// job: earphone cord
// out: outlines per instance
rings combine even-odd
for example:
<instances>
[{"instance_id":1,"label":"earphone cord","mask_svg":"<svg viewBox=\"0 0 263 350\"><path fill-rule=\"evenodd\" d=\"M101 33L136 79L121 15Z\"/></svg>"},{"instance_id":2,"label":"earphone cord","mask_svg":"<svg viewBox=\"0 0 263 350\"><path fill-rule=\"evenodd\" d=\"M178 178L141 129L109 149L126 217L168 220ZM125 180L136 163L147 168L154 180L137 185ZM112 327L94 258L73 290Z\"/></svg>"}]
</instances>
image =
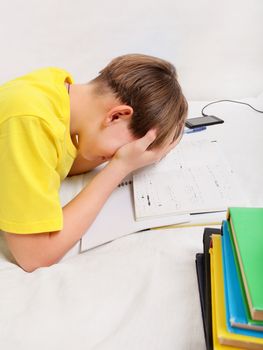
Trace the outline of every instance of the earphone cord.
<instances>
[{"instance_id":1,"label":"earphone cord","mask_svg":"<svg viewBox=\"0 0 263 350\"><path fill-rule=\"evenodd\" d=\"M263 111L261 110L259 110L255 108L249 104L244 102L234 100L224 99L222 100L220 100L209 103L202 108L201 114L204 116L208 116L208 115L204 113L204 109L209 106L213 104L219 103L222 102L231 102L239 104L247 105L248 106L257 112L262 113L263 113Z\"/></svg>"}]
</instances>

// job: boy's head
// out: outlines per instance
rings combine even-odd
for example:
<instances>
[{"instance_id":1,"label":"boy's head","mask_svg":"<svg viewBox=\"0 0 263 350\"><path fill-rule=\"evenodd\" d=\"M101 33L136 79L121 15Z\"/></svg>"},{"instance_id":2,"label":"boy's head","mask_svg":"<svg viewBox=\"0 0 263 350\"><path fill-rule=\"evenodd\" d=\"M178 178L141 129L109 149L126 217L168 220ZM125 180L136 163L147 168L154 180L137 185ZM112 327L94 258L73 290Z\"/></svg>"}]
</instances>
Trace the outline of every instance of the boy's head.
<instances>
[{"instance_id":1,"label":"boy's head","mask_svg":"<svg viewBox=\"0 0 263 350\"><path fill-rule=\"evenodd\" d=\"M157 136L151 148L162 144L171 136L175 140L181 135L187 114L188 105L177 80L177 76L175 68L172 64L164 60L150 56L138 54L128 54L114 59L108 64L92 82L94 85L96 94L102 95L110 91L125 105L130 106L133 112L128 127L134 137L137 138L143 137L149 130L155 128L157 131Z\"/></svg>"}]
</instances>

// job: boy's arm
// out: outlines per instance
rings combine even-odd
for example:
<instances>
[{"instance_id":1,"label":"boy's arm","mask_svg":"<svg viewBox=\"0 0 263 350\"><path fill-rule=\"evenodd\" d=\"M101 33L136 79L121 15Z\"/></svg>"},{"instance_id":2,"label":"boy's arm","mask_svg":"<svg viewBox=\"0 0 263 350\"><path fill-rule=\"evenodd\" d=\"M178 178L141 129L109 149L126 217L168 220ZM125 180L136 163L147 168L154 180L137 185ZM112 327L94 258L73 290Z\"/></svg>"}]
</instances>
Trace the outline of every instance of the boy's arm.
<instances>
[{"instance_id":1,"label":"boy's arm","mask_svg":"<svg viewBox=\"0 0 263 350\"><path fill-rule=\"evenodd\" d=\"M155 140L155 133L150 131L142 138L124 146L119 149L113 158L78 195L63 208L63 230L56 232L52 232L33 234L21 234L5 233L6 239L11 252L19 265L27 272L31 272L40 267L49 266L59 261L67 252L81 237L86 231L96 217L100 210L111 193L126 175L132 171L160 160L175 145L172 144L157 150L147 150L148 146Z\"/></svg>"},{"instance_id":2,"label":"boy's arm","mask_svg":"<svg viewBox=\"0 0 263 350\"><path fill-rule=\"evenodd\" d=\"M107 199L111 193L121 181L123 177L127 175L124 169L111 161L92 181L89 185L84 188L80 193L63 208L63 230L56 232L50 232L34 234L22 234L4 233L10 250L18 264L27 272L33 272L37 267L49 266L59 261L65 254L82 236L93 221Z\"/></svg>"}]
</instances>

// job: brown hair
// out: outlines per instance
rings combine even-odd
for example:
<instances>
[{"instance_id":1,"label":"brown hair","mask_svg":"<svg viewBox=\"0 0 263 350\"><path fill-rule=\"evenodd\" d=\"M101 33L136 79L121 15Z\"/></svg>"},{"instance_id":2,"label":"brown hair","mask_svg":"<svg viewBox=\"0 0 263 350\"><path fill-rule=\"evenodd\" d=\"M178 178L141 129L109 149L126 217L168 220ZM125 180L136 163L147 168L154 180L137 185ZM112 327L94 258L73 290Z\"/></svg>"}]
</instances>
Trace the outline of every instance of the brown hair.
<instances>
[{"instance_id":1,"label":"brown hair","mask_svg":"<svg viewBox=\"0 0 263 350\"><path fill-rule=\"evenodd\" d=\"M172 64L162 59L150 56L138 54L128 54L114 59L107 65L93 81L98 84L98 88L104 90L108 88L120 99L122 103L129 105L133 108L133 114L129 127L132 133L136 137L142 137L152 128L157 128L157 136L154 142L151 146L157 146L166 141L167 137L174 133L174 140L178 138L182 132L187 114L188 105L177 80L177 76L175 68Z\"/></svg>"}]
</instances>

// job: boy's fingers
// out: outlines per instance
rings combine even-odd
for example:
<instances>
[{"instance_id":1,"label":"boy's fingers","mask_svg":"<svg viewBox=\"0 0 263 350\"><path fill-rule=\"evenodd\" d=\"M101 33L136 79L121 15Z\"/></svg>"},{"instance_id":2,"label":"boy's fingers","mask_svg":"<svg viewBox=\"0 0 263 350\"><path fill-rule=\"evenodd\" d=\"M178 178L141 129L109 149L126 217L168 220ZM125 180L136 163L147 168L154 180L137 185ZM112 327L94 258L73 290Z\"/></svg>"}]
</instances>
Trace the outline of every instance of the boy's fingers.
<instances>
[{"instance_id":1,"label":"boy's fingers","mask_svg":"<svg viewBox=\"0 0 263 350\"><path fill-rule=\"evenodd\" d=\"M148 131L142 138L138 140L142 147L146 150L153 142L156 138L156 131L153 129L152 129Z\"/></svg>"},{"instance_id":2,"label":"boy's fingers","mask_svg":"<svg viewBox=\"0 0 263 350\"><path fill-rule=\"evenodd\" d=\"M177 146L180 141L181 141L182 135L180 135L180 136L173 141L173 142L168 145L167 150L168 152Z\"/></svg>"},{"instance_id":3,"label":"boy's fingers","mask_svg":"<svg viewBox=\"0 0 263 350\"><path fill-rule=\"evenodd\" d=\"M168 146L167 150L168 152L172 150L174 147L175 149L175 147L177 144L178 143L177 140L175 141L171 144Z\"/></svg>"},{"instance_id":4,"label":"boy's fingers","mask_svg":"<svg viewBox=\"0 0 263 350\"><path fill-rule=\"evenodd\" d=\"M165 145L161 151L162 155L161 158L164 158L171 150L175 148L175 146L179 143L180 139L176 139L176 140L169 144L166 145L166 147Z\"/></svg>"}]
</instances>

